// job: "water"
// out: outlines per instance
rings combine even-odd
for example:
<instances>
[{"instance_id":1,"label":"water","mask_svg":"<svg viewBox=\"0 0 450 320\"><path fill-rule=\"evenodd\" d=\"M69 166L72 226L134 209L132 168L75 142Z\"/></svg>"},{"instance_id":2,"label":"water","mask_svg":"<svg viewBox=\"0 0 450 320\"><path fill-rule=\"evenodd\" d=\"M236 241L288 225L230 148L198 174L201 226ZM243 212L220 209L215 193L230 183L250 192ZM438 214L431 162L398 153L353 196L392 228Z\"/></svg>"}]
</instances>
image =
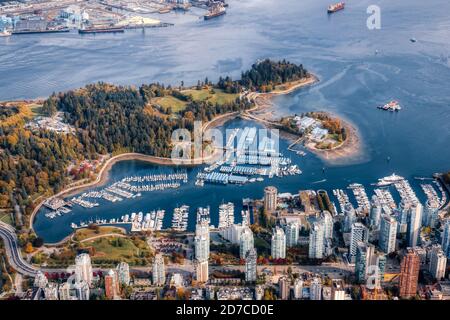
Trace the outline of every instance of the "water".
<instances>
[{"instance_id":1,"label":"water","mask_svg":"<svg viewBox=\"0 0 450 320\"><path fill-rule=\"evenodd\" d=\"M231 74L235 79L255 61L261 58L286 59L303 64L320 78L320 84L274 99L278 114L290 114L313 110L323 110L335 113L353 123L360 133L364 148L360 156L336 163L327 163L311 154L303 158L287 152L303 171L303 175L271 180L240 187L206 185L203 189L193 186L196 169L192 169L190 184L177 190L147 193L137 200L125 200L120 205L107 203L95 209L78 209L66 216L48 220L40 212L35 221L35 231L49 242L60 240L70 232L70 223L94 217L117 217L133 211L147 212L159 208L166 209L166 227L170 222L174 205L189 204L193 218L196 207L211 205L213 223L217 224L217 207L222 200L236 202L238 217L242 197L261 198L263 187L269 183L277 186L281 192L296 192L301 189L342 188L353 182L363 183L369 190L369 184L393 172L406 177L417 187L414 176L428 176L433 173L449 170L450 112L449 84L450 80L450 23L448 19L450 4L447 0L434 0L433 5L419 1L348 1L344 11L328 16L325 11L328 0L287 1L251 0L245 2L231 1L227 16L205 22L197 17L202 13L168 18L177 25L169 28L137 30L115 35L80 36L76 33L16 36L0 41L0 78L0 100L46 96L54 91L67 90L100 80L121 84L139 84L154 81L177 84L182 80L187 84L194 84L205 76L214 81L221 75ZM111 180L141 172L171 170L131 161L116 164L111 172ZM366 27L366 8L373 3L381 7L382 29L370 31ZM380 111L375 107L392 99L399 100L404 110L395 114ZM246 125L240 119L226 125L230 127ZM418 196L423 200L423 193L416 188ZM409 41L410 37L417 38L416 44ZM313 184L325 178L325 183Z\"/></svg>"}]
</instances>

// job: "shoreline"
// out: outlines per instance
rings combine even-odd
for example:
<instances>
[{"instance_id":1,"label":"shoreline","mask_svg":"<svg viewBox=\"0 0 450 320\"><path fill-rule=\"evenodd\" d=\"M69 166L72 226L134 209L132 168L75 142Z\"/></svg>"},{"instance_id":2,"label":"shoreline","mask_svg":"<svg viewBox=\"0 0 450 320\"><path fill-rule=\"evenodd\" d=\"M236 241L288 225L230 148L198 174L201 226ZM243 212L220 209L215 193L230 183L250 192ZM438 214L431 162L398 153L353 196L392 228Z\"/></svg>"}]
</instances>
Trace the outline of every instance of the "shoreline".
<instances>
[{"instance_id":1,"label":"shoreline","mask_svg":"<svg viewBox=\"0 0 450 320\"><path fill-rule=\"evenodd\" d=\"M46 200L58 197L66 198L79 193L89 188L98 187L103 185L107 182L111 168L117 163L122 161L137 160L157 165L170 166L197 166L203 164L207 161L219 156L220 151L216 149L212 154L198 158L184 160L180 160L180 163L174 163L171 158L167 158L147 155L138 153L125 153L110 157L102 166L94 181L88 182L83 184L70 187L62 190L56 194L46 198L36 205L31 214L29 220L29 227L34 233L34 221L37 214L40 210ZM276 90L268 93L250 92L247 97L253 100L255 106L243 112L250 114L254 112L261 111L272 105L270 101L273 96L288 94L296 90L315 83L320 80L315 75L311 74L307 78L297 81L284 90ZM222 125L229 121L235 119L241 112L231 112L216 117L203 125L202 130L212 129ZM71 235L57 243L59 244L64 243ZM55 245L51 243L44 243L47 245Z\"/></svg>"}]
</instances>

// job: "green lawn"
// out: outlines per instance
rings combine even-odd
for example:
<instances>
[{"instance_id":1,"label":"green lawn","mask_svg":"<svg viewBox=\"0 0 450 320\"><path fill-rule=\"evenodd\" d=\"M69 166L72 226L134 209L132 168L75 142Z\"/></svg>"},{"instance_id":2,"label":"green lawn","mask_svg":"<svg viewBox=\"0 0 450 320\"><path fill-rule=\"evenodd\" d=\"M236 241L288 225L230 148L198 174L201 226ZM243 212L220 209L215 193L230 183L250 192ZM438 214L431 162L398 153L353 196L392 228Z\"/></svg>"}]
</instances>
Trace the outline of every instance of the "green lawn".
<instances>
[{"instance_id":1,"label":"green lawn","mask_svg":"<svg viewBox=\"0 0 450 320\"><path fill-rule=\"evenodd\" d=\"M12 222L11 215L8 213L0 213L0 221L1 221L8 224L13 225L13 220Z\"/></svg>"},{"instance_id":2,"label":"green lawn","mask_svg":"<svg viewBox=\"0 0 450 320\"><path fill-rule=\"evenodd\" d=\"M233 102L240 94L232 94L226 93L219 89L214 89L215 93L211 93L211 90L207 89L195 90L197 89L188 89L181 92L186 95L191 95L194 101L203 101L207 100L214 104L218 103L220 105L227 103ZM172 112L178 112L182 110L187 106L187 102L179 99L169 95L162 97L152 99L153 104L158 105L165 109L172 108Z\"/></svg>"},{"instance_id":3,"label":"green lawn","mask_svg":"<svg viewBox=\"0 0 450 320\"><path fill-rule=\"evenodd\" d=\"M229 103L235 101L235 99L240 95L238 94L231 94L223 92L223 90L218 89L214 89L215 94L211 93L211 90L205 89L198 90L194 89L188 89L190 90L186 90L182 91L182 93L188 95L192 95L193 99L193 100L200 101L208 100L214 104L217 103L220 105L225 103Z\"/></svg>"},{"instance_id":4,"label":"green lawn","mask_svg":"<svg viewBox=\"0 0 450 320\"><path fill-rule=\"evenodd\" d=\"M146 242L138 238L126 238L116 237L112 237L95 239L96 240L89 241L82 243L83 247L87 248L91 247L95 252L91 259L96 264L113 264L121 261L125 261L132 265L143 265L151 262L152 253Z\"/></svg>"},{"instance_id":5,"label":"green lawn","mask_svg":"<svg viewBox=\"0 0 450 320\"><path fill-rule=\"evenodd\" d=\"M78 229L76 232L74 236L74 240L79 241L80 241L93 237L101 235L114 233L123 234L123 230L116 227L106 226L101 226L97 228L99 229L98 230L88 229L90 228Z\"/></svg>"},{"instance_id":6,"label":"green lawn","mask_svg":"<svg viewBox=\"0 0 450 320\"><path fill-rule=\"evenodd\" d=\"M170 106L172 108L172 112L178 112L182 110L186 107L187 102L178 99L172 96L168 95L163 97L152 99L152 102L156 105L158 105L167 110Z\"/></svg>"}]
</instances>

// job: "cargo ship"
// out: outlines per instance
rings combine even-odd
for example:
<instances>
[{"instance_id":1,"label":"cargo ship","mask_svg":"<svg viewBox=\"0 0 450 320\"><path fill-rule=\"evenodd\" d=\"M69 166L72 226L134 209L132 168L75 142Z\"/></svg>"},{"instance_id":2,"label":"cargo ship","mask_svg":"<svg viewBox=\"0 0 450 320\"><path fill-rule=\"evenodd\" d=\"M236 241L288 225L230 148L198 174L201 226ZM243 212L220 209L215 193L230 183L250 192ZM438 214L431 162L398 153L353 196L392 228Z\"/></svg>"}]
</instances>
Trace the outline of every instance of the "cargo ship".
<instances>
[{"instance_id":1,"label":"cargo ship","mask_svg":"<svg viewBox=\"0 0 450 320\"><path fill-rule=\"evenodd\" d=\"M224 15L225 13L226 15L226 10L224 6L221 4L217 5L215 5L210 9L206 15L204 15L204 20L207 20Z\"/></svg>"},{"instance_id":2,"label":"cargo ship","mask_svg":"<svg viewBox=\"0 0 450 320\"><path fill-rule=\"evenodd\" d=\"M345 3L343 2L338 2L340 3L333 4L328 6L327 12L329 13L333 13L344 9L345 7Z\"/></svg>"},{"instance_id":3,"label":"cargo ship","mask_svg":"<svg viewBox=\"0 0 450 320\"><path fill-rule=\"evenodd\" d=\"M86 34L105 33L122 33L126 30L122 27L94 27L92 28L78 29L79 34Z\"/></svg>"}]
</instances>

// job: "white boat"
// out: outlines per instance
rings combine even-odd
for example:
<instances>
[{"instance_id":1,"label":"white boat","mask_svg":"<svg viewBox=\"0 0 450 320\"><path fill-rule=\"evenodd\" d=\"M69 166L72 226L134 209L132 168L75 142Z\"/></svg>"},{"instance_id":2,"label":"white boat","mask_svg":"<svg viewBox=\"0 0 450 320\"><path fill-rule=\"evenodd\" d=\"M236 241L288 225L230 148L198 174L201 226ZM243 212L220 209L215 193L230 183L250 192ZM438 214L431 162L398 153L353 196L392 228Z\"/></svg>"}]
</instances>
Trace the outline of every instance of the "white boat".
<instances>
[{"instance_id":1,"label":"white boat","mask_svg":"<svg viewBox=\"0 0 450 320\"><path fill-rule=\"evenodd\" d=\"M380 179L378 181L376 184L378 186L388 186L394 183L404 180L404 178L400 176L399 176L394 173L394 174L391 175Z\"/></svg>"},{"instance_id":2,"label":"white boat","mask_svg":"<svg viewBox=\"0 0 450 320\"><path fill-rule=\"evenodd\" d=\"M0 32L0 37L7 37L11 36L11 32L5 29L4 30Z\"/></svg>"}]
</instances>

